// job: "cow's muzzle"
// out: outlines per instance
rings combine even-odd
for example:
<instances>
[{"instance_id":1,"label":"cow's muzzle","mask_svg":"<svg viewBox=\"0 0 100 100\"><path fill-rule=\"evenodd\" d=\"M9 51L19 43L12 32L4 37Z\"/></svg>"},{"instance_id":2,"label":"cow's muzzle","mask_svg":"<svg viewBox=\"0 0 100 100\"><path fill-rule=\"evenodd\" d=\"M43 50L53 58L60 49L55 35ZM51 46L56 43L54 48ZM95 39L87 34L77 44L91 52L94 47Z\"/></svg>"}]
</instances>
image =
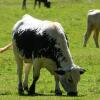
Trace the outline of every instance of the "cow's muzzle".
<instances>
[{"instance_id":1,"label":"cow's muzzle","mask_svg":"<svg viewBox=\"0 0 100 100\"><path fill-rule=\"evenodd\" d=\"M66 94L69 96L77 96L79 94L76 92L70 92Z\"/></svg>"}]
</instances>

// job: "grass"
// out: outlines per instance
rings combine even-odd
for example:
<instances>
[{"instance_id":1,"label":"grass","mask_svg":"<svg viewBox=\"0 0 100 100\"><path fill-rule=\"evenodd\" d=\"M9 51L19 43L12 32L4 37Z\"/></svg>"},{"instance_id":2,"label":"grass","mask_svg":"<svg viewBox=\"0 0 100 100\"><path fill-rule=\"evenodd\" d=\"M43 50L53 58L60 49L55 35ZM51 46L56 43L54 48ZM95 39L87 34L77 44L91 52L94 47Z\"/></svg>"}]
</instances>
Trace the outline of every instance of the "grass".
<instances>
[{"instance_id":1,"label":"grass","mask_svg":"<svg viewBox=\"0 0 100 100\"><path fill-rule=\"evenodd\" d=\"M17 82L16 65L15 63L13 54L12 49L9 50L4 53L0 54L0 100L48 100L76 100L99 100L100 98L100 50L96 48L95 47L92 37L89 40L87 48L83 48L82 46L83 40L83 36L86 30L86 19L87 13L89 9L100 9L100 2L99 0L95 0L91 3L90 0L52 0L52 7L49 9L44 8L43 6L39 9L40 8L33 9L33 0L28 1L28 9L26 10L22 10L21 7L21 0L0 0L0 47L1 47L7 44L11 41L11 31L13 26L16 22L18 20L26 13L43 20L48 19L48 20L57 21L61 23L64 28L66 33L67 33L69 40L71 53L73 57L75 63L83 67L87 70L85 74L81 76L81 79L78 85L79 96L77 97L59 96L55 96L53 95L55 94L50 91L54 91L54 80L53 76L51 76L49 72L44 69L41 72L41 76L37 84L36 89L37 92L47 94L46 96L33 96L35 97L27 96L18 96L17 89ZM32 70L29 77L29 84L31 84L32 78ZM66 94L64 90L62 89L64 95Z\"/></svg>"}]
</instances>

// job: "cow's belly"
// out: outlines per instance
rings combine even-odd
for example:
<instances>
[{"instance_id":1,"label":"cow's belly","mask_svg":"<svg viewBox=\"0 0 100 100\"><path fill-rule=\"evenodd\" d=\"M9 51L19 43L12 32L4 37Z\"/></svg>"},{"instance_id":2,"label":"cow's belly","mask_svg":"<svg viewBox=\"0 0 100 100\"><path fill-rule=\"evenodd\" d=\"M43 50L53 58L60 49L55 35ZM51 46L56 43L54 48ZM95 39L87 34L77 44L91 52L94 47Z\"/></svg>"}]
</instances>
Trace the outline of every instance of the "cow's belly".
<instances>
[{"instance_id":1,"label":"cow's belly","mask_svg":"<svg viewBox=\"0 0 100 100\"><path fill-rule=\"evenodd\" d=\"M40 69L42 68L46 68L51 74L54 74L56 69L57 69L57 67L56 62L51 59L43 57L39 58L35 58L34 60L30 59L24 59L24 62L27 63L32 63L34 68L37 67Z\"/></svg>"},{"instance_id":2,"label":"cow's belly","mask_svg":"<svg viewBox=\"0 0 100 100\"><path fill-rule=\"evenodd\" d=\"M38 64L40 66L37 66L41 68L39 69L44 68L45 68L52 74L54 74L56 69L57 69L57 67L56 62L51 59L43 57L39 58L34 59L33 64L34 68L36 64L37 65Z\"/></svg>"},{"instance_id":3,"label":"cow's belly","mask_svg":"<svg viewBox=\"0 0 100 100\"><path fill-rule=\"evenodd\" d=\"M24 59L24 63L32 63L32 59L30 59L22 58Z\"/></svg>"}]
</instances>

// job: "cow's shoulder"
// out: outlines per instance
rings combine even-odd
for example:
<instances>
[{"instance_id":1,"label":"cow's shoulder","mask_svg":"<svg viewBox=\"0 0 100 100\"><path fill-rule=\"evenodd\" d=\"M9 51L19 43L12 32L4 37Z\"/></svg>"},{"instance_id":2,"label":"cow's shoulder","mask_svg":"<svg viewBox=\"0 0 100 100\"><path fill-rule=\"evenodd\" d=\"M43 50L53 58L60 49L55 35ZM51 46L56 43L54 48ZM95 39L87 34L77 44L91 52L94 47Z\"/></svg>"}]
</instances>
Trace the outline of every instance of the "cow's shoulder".
<instances>
[{"instance_id":1,"label":"cow's shoulder","mask_svg":"<svg viewBox=\"0 0 100 100\"><path fill-rule=\"evenodd\" d=\"M41 26L42 29L40 30L44 31L49 35L55 38L57 38L61 36L64 36L65 35L64 30L60 23L56 22L48 21L43 21L42 28Z\"/></svg>"}]
</instances>

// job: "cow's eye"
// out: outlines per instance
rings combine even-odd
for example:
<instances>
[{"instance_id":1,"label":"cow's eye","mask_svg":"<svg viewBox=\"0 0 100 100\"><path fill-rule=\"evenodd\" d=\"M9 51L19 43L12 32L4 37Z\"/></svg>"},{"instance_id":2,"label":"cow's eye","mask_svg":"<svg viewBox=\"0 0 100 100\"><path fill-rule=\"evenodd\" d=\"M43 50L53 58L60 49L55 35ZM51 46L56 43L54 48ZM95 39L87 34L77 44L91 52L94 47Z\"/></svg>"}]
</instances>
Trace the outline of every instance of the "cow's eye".
<instances>
[{"instance_id":1,"label":"cow's eye","mask_svg":"<svg viewBox=\"0 0 100 100\"><path fill-rule=\"evenodd\" d=\"M70 82L73 82L72 78L70 78L69 77L68 82L72 83Z\"/></svg>"},{"instance_id":2,"label":"cow's eye","mask_svg":"<svg viewBox=\"0 0 100 100\"><path fill-rule=\"evenodd\" d=\"M68 82L71 82L71 79L68 79Z\"/></svg>"}]
</instances>

